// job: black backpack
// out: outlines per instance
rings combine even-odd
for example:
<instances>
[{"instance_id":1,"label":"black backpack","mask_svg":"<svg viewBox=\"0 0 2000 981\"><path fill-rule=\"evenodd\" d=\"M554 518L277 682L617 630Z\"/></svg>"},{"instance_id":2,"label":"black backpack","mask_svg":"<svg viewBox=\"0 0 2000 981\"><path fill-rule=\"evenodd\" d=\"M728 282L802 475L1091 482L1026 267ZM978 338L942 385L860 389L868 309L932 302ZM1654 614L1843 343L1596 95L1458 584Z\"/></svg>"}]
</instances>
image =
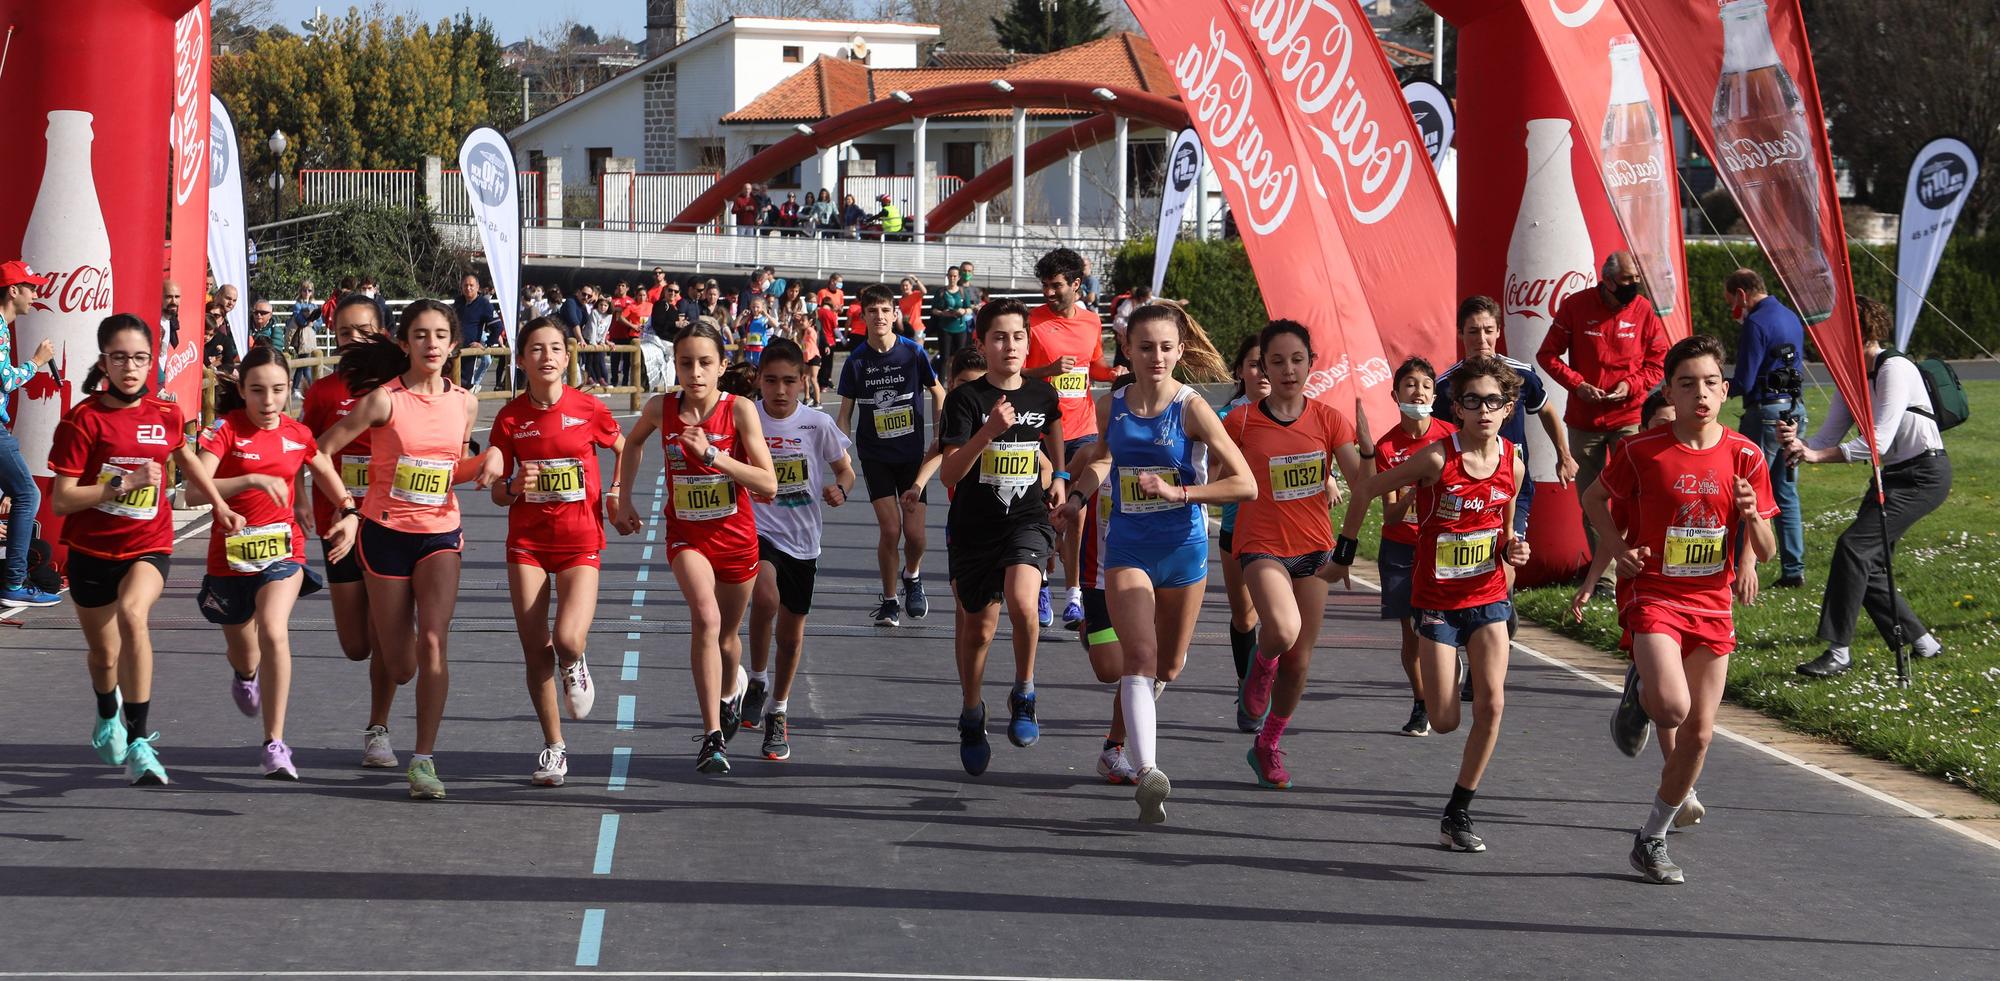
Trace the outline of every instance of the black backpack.
<instances>
[{"instance_id":1,"label":"black backpack","mask_svg":"<svg viewBox=\"0 0 2000 981\"><path fill-rule=\"evenodd\" d=\"M1928 411L1912 405L1909 410L1934 421L1941 432L1955 428L1969 419L1970 409L1968 396L1954 369L1945 360L1935 357L1918 360L1904 352L1893 349L1885 349L1878 355L1870 372L1871 380L1890 357L1902 357L1911 361L1918 369L1932 409Z\"/></svg>"}]
</instances>

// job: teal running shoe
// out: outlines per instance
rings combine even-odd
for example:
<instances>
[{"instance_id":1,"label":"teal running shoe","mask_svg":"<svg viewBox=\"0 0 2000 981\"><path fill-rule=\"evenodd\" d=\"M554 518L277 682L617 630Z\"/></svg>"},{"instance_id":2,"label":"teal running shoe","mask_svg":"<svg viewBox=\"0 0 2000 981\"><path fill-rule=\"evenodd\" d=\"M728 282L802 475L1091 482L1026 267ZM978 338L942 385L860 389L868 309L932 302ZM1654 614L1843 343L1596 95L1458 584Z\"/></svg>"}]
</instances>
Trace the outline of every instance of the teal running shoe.
<instances>
[{"instance_id":1,"label":"teal running shoe","mask_svg":"<svg viewBox=\"0 0 2000 981\"><path fill-rule=\"evenodd\" d=\"M410 798L414 800L441 800L446 798L445 788L437 776L433 761L427 759L414 761L407 770Z\"/></svg>"},{"instance_id":2,"label":"teal running shoe","mask_svg":"<svg viewBox=\"0 0 2000 981\"><path fill-rule=\"evenodd\" d=\"M149 785L168 785L169 778L153 747L154 742L160 735L156 732L149 736L129 739L125 762L129 783L134 786Z\"/></svg>"},{"instance_id":3,"label":"teal running shoe","mask_svg":"<svg viewBox=\"0 0 2000 981\"><path fill-rule=\"evenodd\" d=\"M123 765L127 760L129 745L127 729L121 717L115 714L112 718L96 718L92 739L92 744L102 762L111 765Z\"/></svg>"}]
</instances>

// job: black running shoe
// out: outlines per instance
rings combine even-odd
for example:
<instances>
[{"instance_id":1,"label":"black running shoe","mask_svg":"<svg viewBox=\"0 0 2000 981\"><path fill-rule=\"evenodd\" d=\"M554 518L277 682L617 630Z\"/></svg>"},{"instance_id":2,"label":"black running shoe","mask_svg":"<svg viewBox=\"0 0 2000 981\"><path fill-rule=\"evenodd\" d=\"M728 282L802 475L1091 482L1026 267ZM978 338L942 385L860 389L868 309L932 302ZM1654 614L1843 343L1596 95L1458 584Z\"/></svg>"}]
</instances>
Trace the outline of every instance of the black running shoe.
<instances>
[{"instance_id":1,"label":"black running shoe","mask_svg":"<svg viewBox=\"0 0 2000 981\"><path fill-rule=\"evenodd\" d=\"M1641 703L1639 695L1639 675L1635 665L1629 665L1621 697L1610 723L1611 738L1620 752L1629 757L1636 757L1645 747L1650 736L1652 724Z\"/></svg>"},{"instance_id":2,"label":"black running shoe","mask_svg":"<svg viewBox=\"0 0 2000 981\"><path fill-rule=\"evenodd\" d=\"M871 621L878 627L898 627L900 623L900 608L897 599L883 599L877 609L870 614Z\"/></svg>"},{"instance_id":3,"label":"black running shoe","mask_svg":"<svg viewBox=\"0 0 2000 981\"><path fill-rule=\"evenodd\" d=\"M768 686L763 682L751 678L743 696L741 706L740 723L743 728L757 729L764 715L764 709L768 696Z\"/></svg>"},{"instance_id":4,"label":"black running shoe","mask_svg":"<svg viewBox=\"0 0 2000 981\"><path fill-rule=\"evenodd\" d=\"M1642 833L1635 835L1634 845L1629 855L1630 865L1649 882L1656 884L1683 884L1685 880L1681 868L1668 857L1665 838L1648 837Z\"/></svg>"},{"instance_id":5,"label":"black running shoe","mask_svg":"<svg viewBox=\"0 0 2000 981\"><path fill-rule=\"evenodd\" d=\"M1458 656L1459 677L1461 682L1461 701L1466 702L1471 702L1475 700L1473 681L1470 674L1468 657L1464 649L1459 649Z\"/></svg>"},{"instance_id":6,"label":"black running shoe","mask_svg":"<svg viewBox=\"0 0 2000 981\"><path fill-rule=\"evenodd\" d=\"M1851 657L1839 655L1835 650L1829 649L1812 661L1800 664L1796 668L1797 673L1808 677L1819 678L1833 677L1848 671L1851 666Z\"/></svg>"},{"instance_id":7,"label":"black running shoe","mask_svg":"<svg viewBox=\"0 0 2000 981\"><path fill-rule=\"evenodd\" d=\"M1425 706L1422 702L1415 702L1408 720L1401 730L1402 734L1410 736L1424 736L1430 734L1431 730Z\"/></svg>"},{"instance_id":8,"label":"black running shoe","mask_svg":"<svg viewBox=\"0 0 2000 981\"><path fill-rule=\"evenodd\" d=\"M961 741L961 762L966 772L973 776L980 776L987 769L992 755L985 731L987 716L983 701L974 712L963 712L958 722L958 730Z\"/></svg>"},{"instance_id":9,"label":"black running shoe","mask_svg":"<svg viewBox=\"0 0 2000 981\"><path fill-rule=\"evenodd\" d=\"M924 586L918 577L905 576L902 580L902 605L913 619L926 619L928 611L928 601Z\"/></svg>"},{"instance_id":10,"label":"black running shoe","mask_svg":"<svg viewBox=\"0 0 2000 981\"><path fill-rule=\"evenodd\" d=\"M739 668L735 695L720 702L720 712L721 732L725 742L734 737L742 726L743 716L742 709L749 685L746 672Z\"/></svg>"},{"instance_id":11,"label":"black running shoe","mask_svg":"<svg viewBox=\"0 0 2000 981\"><path fill-rule=\"evenodd\" d=\"M1486 846L1482 838L1473 832L1473 826L1467 814L1455 813L1446 816L1441 823L1439 839L1440 845L1452 851L1476 853L1486 851Z\"/></svg>"},{"instance_id":12,"label":"black running shoe","mask_svg":"<svg viewBox=\"0 0 2000 981\"><path fill-rule=\"evenodd\" d=\"M780 761L789 759L791 751L788 741L788 721L786 712L771 712L765 721L762 753L767 760Z\"/></svg>"},{"instance_id":13,"label":"black running shoe","mask_svg":"<svg viewBox=\"0 0 2000 981\"><path fill-rule=\"evenodd\" d=\"M701 744L697 756L696 768L699 773L714 775L728 774L730 766L725 749L726 740L720 731L694 737Z\"/></svg>"}]
</instances>

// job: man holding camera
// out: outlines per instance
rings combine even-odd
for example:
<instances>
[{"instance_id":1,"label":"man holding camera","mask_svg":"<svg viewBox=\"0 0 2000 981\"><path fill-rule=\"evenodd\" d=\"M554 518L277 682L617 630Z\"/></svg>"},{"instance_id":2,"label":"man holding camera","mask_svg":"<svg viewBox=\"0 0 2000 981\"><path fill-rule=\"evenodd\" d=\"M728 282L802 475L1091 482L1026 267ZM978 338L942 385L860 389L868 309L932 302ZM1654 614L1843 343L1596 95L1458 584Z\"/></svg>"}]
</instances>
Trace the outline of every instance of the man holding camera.
<instances>
[{"instance_id":1,"label":"man holding camera","mask_svg":"<svg viewBox=\"0 0 2000 981\"><path fill-rule=\"evenodd\" d=\"M1795 467L1786 465L1776 427L1781 420L1803 430L1806 416L1801 398L1804 327L1800 316L1770 295L1759 273L1741 267L1726 278L1723 289L1733 316L1742 323L1729 392L1745 401L1739 429L1763 450L1779 514L1776 520L1781 566L1777 588L1803 587L1805 568L1803 530Z\"/></svg>"}]
</instances>

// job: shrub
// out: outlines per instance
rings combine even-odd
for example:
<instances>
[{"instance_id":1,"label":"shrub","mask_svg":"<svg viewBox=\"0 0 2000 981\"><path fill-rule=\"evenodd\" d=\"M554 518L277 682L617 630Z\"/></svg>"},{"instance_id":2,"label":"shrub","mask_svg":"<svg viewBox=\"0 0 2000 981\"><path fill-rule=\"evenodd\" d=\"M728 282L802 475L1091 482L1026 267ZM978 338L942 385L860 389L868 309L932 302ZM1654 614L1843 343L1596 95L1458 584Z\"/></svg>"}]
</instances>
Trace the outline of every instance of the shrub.
<instances>
[{"instance_id":1,"label":"shrub","mask_svg":"<svg viewBox=\"0 0 2000 981\"><path fill-rule=\"evenodd\" d=\"M1164 297L1186 301L1189 313L1200 323L1225 357L1232 354L1240 340L1261 330L1269 319L1256 278L1240 240L1182 240L1176 242L1163 287ZM1130 239L1113 257L1112 282L1119 293L1150 284L1156 252L1154 238Z\"/></svg>"}]
</instances>

